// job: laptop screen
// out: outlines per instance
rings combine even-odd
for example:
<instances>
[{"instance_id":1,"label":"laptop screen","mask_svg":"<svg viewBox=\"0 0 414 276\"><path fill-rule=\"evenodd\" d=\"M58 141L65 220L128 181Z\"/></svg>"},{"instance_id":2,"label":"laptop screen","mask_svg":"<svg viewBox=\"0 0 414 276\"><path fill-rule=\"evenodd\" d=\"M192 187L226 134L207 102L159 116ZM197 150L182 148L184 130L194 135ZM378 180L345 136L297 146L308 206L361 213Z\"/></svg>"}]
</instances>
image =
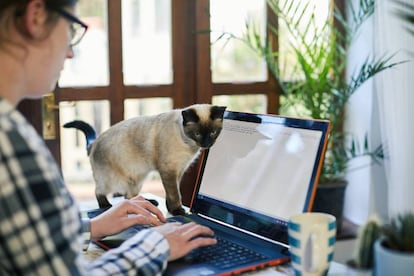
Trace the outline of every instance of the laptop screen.
<instances>
[{"instance_id":1,"label":"laptop screen","mask_svg":"<svg viewBox=\"0 0 414 276\"><path fill-rule=\"evenodd\" d=\"M280 233L286 233L286 227L289 217L295 214L310 210L313 200L313 194L316 186L325 146L329 122L325 121L282 117L281 116L252 114L227 111L224 116L223 129L215 144L204 154L196 191L191 207L192 212L210 217L223 222L251 231L275 240Z\"/></svg>"}]
</instances>

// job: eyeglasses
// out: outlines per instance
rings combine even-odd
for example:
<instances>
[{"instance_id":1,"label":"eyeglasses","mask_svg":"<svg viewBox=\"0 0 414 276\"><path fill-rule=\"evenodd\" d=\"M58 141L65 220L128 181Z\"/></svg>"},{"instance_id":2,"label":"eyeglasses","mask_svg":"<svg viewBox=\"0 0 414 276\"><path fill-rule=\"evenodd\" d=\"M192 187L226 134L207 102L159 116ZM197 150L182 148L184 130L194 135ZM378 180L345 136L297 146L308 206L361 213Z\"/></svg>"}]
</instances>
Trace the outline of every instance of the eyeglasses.
<instances>
[{"instance_id":1,"label":"eyeglasses","mask_svg":"<svg viewBox=\"0 0 414 276\"><path fill-rule=\"evenodd\" d=\"M72 47L76 45L81 41L85 34L88 28L88 25L87 25L79 19L73 15L63 9L56 7L50 7L50 8L58 13L70 22L71 37L70 45L68 46Z\"/></svg>"}]
</instances>

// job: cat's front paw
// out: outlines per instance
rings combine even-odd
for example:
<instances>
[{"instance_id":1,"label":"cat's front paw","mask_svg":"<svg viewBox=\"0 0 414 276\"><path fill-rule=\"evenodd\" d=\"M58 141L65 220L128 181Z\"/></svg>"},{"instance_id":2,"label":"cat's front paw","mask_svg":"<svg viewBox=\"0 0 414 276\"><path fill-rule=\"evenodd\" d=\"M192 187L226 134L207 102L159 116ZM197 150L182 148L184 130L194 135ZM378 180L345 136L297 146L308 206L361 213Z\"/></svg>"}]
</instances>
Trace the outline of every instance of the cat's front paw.
<instances>
[{"instance_id":1,"label":"cat's front paw","mask_svg":"<svg viewBox=\"0 0 414 276\"><path fill-rule=\"evenodd\" d=\"M180 215L184 215L186 214L185 210L181 207L176 209L175 209L169 212L171 213L171 214L175 216Z\"/></svg>"}]
</instances>

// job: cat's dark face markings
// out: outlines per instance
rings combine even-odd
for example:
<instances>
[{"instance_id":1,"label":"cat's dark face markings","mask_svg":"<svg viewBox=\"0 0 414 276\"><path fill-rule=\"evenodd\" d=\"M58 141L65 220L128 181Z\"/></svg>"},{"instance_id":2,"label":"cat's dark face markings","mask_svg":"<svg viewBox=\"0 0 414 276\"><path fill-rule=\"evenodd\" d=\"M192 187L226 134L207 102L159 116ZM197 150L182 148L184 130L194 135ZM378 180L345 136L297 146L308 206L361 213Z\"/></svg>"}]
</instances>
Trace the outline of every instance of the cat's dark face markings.
<instances>
[{"instance_id":1,"label":"cat's dark face markings","mask_svg":"<svg viewBox=\"0 0 414 276\"><path fill-rule=\"evenodd\" d=\"M222 129L223 117L226 107L212 106L211 108L205 109L200 109L192 108L186 109L182 111L183 121L183 128L186 135L193 140L202 148L208 148L212 146L219 135Z\"/></svg>"}]
</instances>

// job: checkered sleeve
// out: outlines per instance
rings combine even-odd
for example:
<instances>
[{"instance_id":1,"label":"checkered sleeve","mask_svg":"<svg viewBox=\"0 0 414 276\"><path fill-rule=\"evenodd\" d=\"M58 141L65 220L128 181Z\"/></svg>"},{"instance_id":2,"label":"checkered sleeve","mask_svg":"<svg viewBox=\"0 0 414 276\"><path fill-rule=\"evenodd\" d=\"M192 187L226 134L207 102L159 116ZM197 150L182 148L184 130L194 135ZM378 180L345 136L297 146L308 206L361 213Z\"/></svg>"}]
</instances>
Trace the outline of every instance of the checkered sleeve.
<instances>
[{"instance_id":1,"label":"checkered sleeve","mask_svg":"<svg viewBox=\"0 0 414 276\"><path fill-rule=\"evenodd\" d=\"M81 249L81 225L79 212L72 198L65 187L59 170L43 141L36 132L17 111L10 109L6 112L8 106L0 100L0 242L0 274L25 275L70 275L82 273L79 256Z\"/></svg>"},{"instance_id":2,"label":"checkered sleeve","mask_svg":"<svg viewBox=\"0 0 414 276\"><path fill-rule=\"evenodd\" d=\"M140 231L133 237L124 242L120 247L108 251L98 259L91 263L87 270L93 275L113 275L117 274L126 275L160 275L165 269L167 265L167 261L169 254L169 245L165 238L160 233L149 229Z\"/></svg>"},{"instance_id":3,"label":"checkered sleeve","mask_svg":"<svg viewBox=\"0 0 414 276\"><path fill-rule=\"evenodd\" d=\"M80 213L73 199L65 187L59 170L51 155L43 141L36 132L16 110L0 98L0 275L106 275L108 271L112 275L128 274L141 275L158 275L165 269L169 251L168 243L162 235L152 230L147 230L138 234L130 241L116 250L112 250L91 264L86 261L82 253L82 231L88 232L88 223L82 224Z\"/></svg>"}]
</instances>

